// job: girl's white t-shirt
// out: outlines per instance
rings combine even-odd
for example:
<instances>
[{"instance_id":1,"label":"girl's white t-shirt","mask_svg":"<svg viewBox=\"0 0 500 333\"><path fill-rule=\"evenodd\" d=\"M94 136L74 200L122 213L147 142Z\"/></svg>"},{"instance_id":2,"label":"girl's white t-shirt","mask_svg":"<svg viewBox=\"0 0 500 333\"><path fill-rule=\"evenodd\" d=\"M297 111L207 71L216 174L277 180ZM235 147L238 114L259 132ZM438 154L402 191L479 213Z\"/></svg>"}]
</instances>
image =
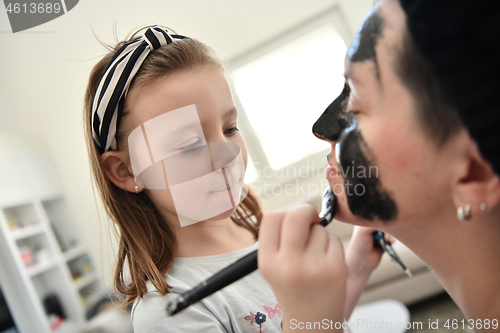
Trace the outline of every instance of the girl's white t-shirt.
<instances>
[{"instance_id":1,"label":"girl's white t-shirt","mask_svg":"<svg viewBox=\"0 0 500 333\"><path fill-rule=\"evenodd\" d=\"M270 285L261 275L258 270L183 310L174 316L169 316L165 311L168 301L188 290L245 255L258 248L258 241L249 247L237 251L219 255L183 258L176 258L173 268L165 277L166 281L172 288L169 294L162 296L149 281L147 285L148 292L142 298L137 298L132 307L131 317L135 333L151 333L155 332L184 333L250 332L261 333L282 332L282 315L278 304Z\"/></svg>"}]
</instances>

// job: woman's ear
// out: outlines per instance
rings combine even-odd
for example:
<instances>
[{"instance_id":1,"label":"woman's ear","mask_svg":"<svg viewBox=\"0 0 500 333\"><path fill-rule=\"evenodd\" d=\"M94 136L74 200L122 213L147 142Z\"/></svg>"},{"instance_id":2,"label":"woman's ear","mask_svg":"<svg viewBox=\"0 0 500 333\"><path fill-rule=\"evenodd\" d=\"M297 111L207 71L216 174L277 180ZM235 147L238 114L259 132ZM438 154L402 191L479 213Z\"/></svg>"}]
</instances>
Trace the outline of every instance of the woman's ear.
<instances>
[{"instance_id":1,"label":"woman's ear","mask_svg":"<svg viewBox=\"0 0 500 333\"><path fill-rule=\"evenodd\" d=\"M136 183L132 172L128 162L129 160L127 155L121 152L107 151L101 155L101 160L105 171L108 178L118 187L124 190L131 192L136 192Z\"/></svg>"},{"instance_id":2,"label":"woman's ear","mask_svg":"<svg viewBox=\"0 0 500 333\"><path fill-rule=\"evenodd\" d=\"M458 150L462 153L459 157L461 166L461 173L454 186L453 193L453 201L456 208L463 207L470 204L470 215L478 215L490 211L500 204L500 176L495 173L491 165L481 154L476 143L467 135L467 140L462 141L463 147Z\"/></svg>"}]
</instances>

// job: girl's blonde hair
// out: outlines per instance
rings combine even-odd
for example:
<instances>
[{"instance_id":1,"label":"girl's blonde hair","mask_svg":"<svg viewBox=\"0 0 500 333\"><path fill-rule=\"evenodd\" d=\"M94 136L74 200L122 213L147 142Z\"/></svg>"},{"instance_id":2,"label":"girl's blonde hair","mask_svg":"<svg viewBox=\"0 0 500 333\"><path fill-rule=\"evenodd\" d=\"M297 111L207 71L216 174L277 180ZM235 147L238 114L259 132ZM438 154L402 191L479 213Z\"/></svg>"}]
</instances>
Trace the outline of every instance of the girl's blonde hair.
<instances>
[{"instance_id":1,"label":"girl's blonde hair","mask_svg":"<svg viewBox=\"0 0 500 333\"><path fill-rule=\"evenodd\" d=\"M104 170L100 154L92 136L91 120L93 103L98 85L113 56L122 45L138 38L133 32L126 41L121 42L97 63L91 72L84 100L84 119L85 135L93 179L107 212L119 230L119 244L117 264L114 276L115 290L124 296L122 305L127 305L146 293L146 281L150 281L162 295L167 294L170 287L163 277L172 268L176 252L177 240L173 229L158 211L144 192L138 194L129 192L118 187L108 179ZM133 79L129 92L143 88L175 72L200 69L209 65L224 70L224 66L209 47L195 39L184 39L162 47L150 53ZM261 208L257 197L250 191L231 217L234 222L252 232L257 240L259 226L262 218ZM116 137L119 151L127 151L127 138L131 131L127 119L127 102L125 101L123 113ZM124 272L128 264L131 281L126 283Z\"/></svg>"}]
</instances>

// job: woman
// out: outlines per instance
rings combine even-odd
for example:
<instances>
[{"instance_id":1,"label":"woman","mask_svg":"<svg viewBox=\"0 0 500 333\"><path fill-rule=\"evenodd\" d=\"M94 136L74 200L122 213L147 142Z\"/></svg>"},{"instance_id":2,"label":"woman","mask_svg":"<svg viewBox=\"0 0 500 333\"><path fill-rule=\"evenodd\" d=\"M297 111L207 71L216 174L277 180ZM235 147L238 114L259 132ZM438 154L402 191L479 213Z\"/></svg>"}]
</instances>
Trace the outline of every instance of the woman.
<instances>
[{"instance_id":1,"label":"woman","mask_svg":"<svg viewBox=\"0 0 500 333\"><path fill-rule=\"evenodd\" d=\"M313 129L316 136L331 143L332 150L328 156L330 170L327 177L331 187L339 196L339 207L336 219L354 224L379 228L403 242L433 270L447 291L469 320L461 324L477 331L497 328L500 317L500 288L498 281L500 270L500 154L498 91L499 64L492 41L500 39L500 30L497 23L500 16L500 4L493 1L476 5L468 1L440 2L431 1L383 0L376 5L366 18L347 53L346 62L346 88L317 121ZM263 219L261 233L262 239L271 239L267 232L279 234L279 230L269 230L266 225L288 220L288 214L284 214ZM300 262L301 254L289 254L287 260ZM291 278L285 273L275 281ZM271 272L260 270L265 277Z\"/></svg>"}]
</instances>

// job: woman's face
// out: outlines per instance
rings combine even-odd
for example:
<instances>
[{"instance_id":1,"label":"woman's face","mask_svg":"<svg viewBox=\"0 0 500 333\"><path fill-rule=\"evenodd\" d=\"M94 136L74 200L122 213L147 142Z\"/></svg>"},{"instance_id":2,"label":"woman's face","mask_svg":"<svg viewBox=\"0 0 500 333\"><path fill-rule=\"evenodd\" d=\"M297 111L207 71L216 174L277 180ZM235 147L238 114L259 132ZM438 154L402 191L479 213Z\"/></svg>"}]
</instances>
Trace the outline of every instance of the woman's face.
<instances>
[{"instance_id":1,"label":"woman's face","mask_svg":"<svg viewBox=\"0 0 500 333\"><path fill-rule=\"evenodd\" d=\"M346 64L346 76L350 91L349 99L346 103L346 111L350 111L356 121L355 128L341 139L340 152L335 151L339 147L336 141L332 142L332 149L329 155L329 163L333 170L327 172L327 178L332 189L340 191L337 219L362 225L381 226L381 222L418 223L431 223L444 214L454 214L454 208L451 197L450 186L453 175L450 171L454 164L453 143L439 149L424 133L417 121L416 112L416 99L403 84L396 73L395 65L394 50L400 47L405 26L404 14L396 2L384 1L368 17L347 53ZM337 163L336 154L339 155L340 167Z\"/></svg>"},{"instance_id":2,"label":"woman's face","mask_svg":"<svg viewBox=\"0 0 500 333\"><path fill-rule=\"evenodd\" d=\"M131 91L128 97L128 108L127 121L133 129L128 138L130 161L129 169L134 175L138 186L142 188L162 214L172 222L178 220L181 226L207 220L215 220L229 217L247 193L243 182L247 161L247 154L244 141L237 127L237 113L228 83L222 71L214 66L206 66L184 71L178 71L147 86Z\"/></svg>"}]
</instances>

